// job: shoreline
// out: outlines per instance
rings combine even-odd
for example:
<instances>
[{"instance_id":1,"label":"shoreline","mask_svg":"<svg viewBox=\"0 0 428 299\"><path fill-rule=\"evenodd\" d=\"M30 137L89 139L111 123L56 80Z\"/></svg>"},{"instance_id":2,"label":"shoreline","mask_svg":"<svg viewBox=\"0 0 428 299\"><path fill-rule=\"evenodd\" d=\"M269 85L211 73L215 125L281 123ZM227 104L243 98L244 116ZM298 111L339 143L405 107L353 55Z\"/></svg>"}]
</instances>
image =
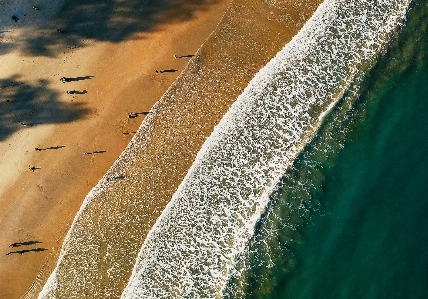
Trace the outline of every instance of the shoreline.
<instances>
[{"instance_id":1,"label":"shoreline","mask_svg":"<svg viewBox=\"0 0 428 299\"><path fill-rule=\"evenodd\" d=\"M301 6L273 8L260 1L235 1L229 6L229 1L222 1L221 8L217 8L217 18L222 16L221 9L228 7L226 17L218 27L209 9L200 13L206 18L187 29L179 25L170 24L166 30L180 35L165 42L161 33L152 42L156 49L152 51L152 56L140 51L144 41L131 39L110 45L102 43L88 45L80 49L72 49L67 53L68 65L64 68L59 66L61 59L52 62L61 71L53 75L52 85L58 93L66 86L58 81L64 70L75 76L95 75L92 79L73 83L70 87L80 90L88 89L88 95L73 95L73 103L87 106L95 117L75 120L67 124L48 125L34 144L26 146L20 154L27 156L27 161L18 160L20 169L17 181L1 197L9 200L0 204L15 209L18 204L20 216L11 221L10 216L1 215L0 226L10 231L1 238L3 244L30 239L40 240L48 252L20 256L16 263L1 263L7 268L19 271L11 272L1 268L0 290L6 290L10 298L17 298L29 288L30 283L34 281L29 297L36 295L53 268L64 237L84 197L106 172L128 143L130 136L121 133L136 131L142 118L126 119L129 112L148 111L167 89L166 100L156 104L156 118L153 122L153 129L147 137L143 155L130 168L143 168L144 175L130 186L142 187L140 202L145 202L147 219L142 220L143 228L139 233L140 242L144 241L144 237L175 191L191 164L202 143L255 73L293 36L315 8L317 1L302 2ZM173 54L186 55L191 43L196 51L205 38L186 37L187 32L202 30L209 20L212 30L205 30L205 37L217 28L205 45L203 50L186 65L187 61L174 58ZM71 150L73 154L64 155L64 151L59 150L48 152L53 157L40 157L39 153L28 153L35 147L51 146L42 142L49 139L55 145L65 145L64 150ZM176 73L155 74L154 69L167 69L178 62L185 70L175 82ZM28 161L53 164L48 167L42 166L43 172L30 173L27 168ZM104 154L84 156L84 151L108 150ZM19 131L20 143L30 140L28 136ZM73 135L77 143L72 146L65 142ZM116 81L126 82L126 88L116 88ZM97 56L98 63L89 61L89 55ZM141 91L156 86L151 94ZM131 57L128 61L120 58L126 53ZM22 262L30 266L25 269L18 268ZM119 104L115 102L122 98L130 99ZM202 73L196 81L192 79L194 75ZM33 127L29 133L37 129L43 131L41 127ZM70 98L62 98L63 102L70 103ZM42 203L37 199L41 197L48 199ZM285 14L285 9L293 9L291 13ZM306 11L298 11L307 4ZM144 98L147 102L140 103L140 98ZM43 63L51 60L43 57ZM94 90L97 94L89 99ZM117 194L109 199L125 194ZM10 241L14 235L19 237ZM155 61L164 61L164 65ZM140 57L139 64L135 57ZM114 183L125 183L119 180Z\"/></svg>"},{"instance_id":2,"label":"shoreline","mask_svg":"<svg viewBox=\"0 0 428 299\"><path fill-rule=\"evenodd\" d=\"M35 297L55 264L64 237L85 196L104 174L126 146L132 135L122 133L136 131L145 115L132 119L128 119L128 113L149 110L187 64L188 59L175 59L172 55L196 51L216 25L230 1L226 0L208 6L201 10L197 6L173 11L194 14L188 20L180 21L173 20L151 32L113 43L82 38L82 45L75 47L65 47L52 57L22 54L20 50L7 53L0 58L3 72L1 78L12 79L29 89L37 89L38 93L29 94L35 97L33 108L38 114L43 108L37 109L38 106L54 103L61 108L73 106L87 108L87 115L70 121L34 126L20 129L0 142L0 165L2 169L9 169L8 173L3 172L0 187L0 226L2 230L1 242L4 247L4 253L8 252L7 245L14 242L38 241L38 246L49 250L7 256L2 253L0 271L0 293L11 298L19 298L32 286L28 294ZM11 94L2 93L17 102L25 100L25 90L9 89ZM155 68L171 65L180 71L159 76L155 75ZM92 79L64 83L58 81L63 75L74 77L93 75ZM77 95L66 95L65 90L87 90L87 94ZM36 147L45 148L57 145L66 147L54 150L34 151ZM39 78L43 78L48 92L35 83ZM85 151L107 150L97 155L83 155ZM32 172L27 169L30 164L42 168ZM47 95L53 100L47 103L40 99ZM14 37L23 28L14 28ZM21 114L32 114L27 107ZM21 246L21 249L33 249L34 246ZM27 12L26 19L36 12ZM61 116L67 118L70 110ZM3 179L10 172L9 180ZM48 14L40 7L40 13ZM60 37L68 38L66 33ZM59 112L52 108L52 113ZM8 42L7 35L3 41Z\"/></svg>"},{"instance_id":3,"label":"shoreline","mask_svg":"<svg viewBox=\"0 0 428 299\"><path fill-rule=\"evenodd\" d=\"M262 67L283 47L285 38L291 39L294 34L288 27L276 21L269 20L270 10L259 1L252 1L252 8L247 1L235 1L230 7L220 26L189 64L187 68L155 106L150 131L140 132L133 140L139 147L133 147L109 171L109 175L119 175L125 178L114 182L114 186L98 186L85 200L85 204L76 218L63 246L63 255L42 295L49 297L49 294L64 294L75 296L82 292L86 293L97 292L118 296L126 283L135 262L135 258L146 235L166 205L190 166L202 143L255 73ZM248 15L255 16L251 21L251 31L242 32L242 24L248 24ZM59 289L49 288L59 281L68 282ZM82 274L78 276L68 273L70 268ZM91 273L82 273L89 262ZM234 85L224 88L223 84L229 80ZM86 248L98 248L102 251L94 252ZM265 47L265 41L271 42L270 47ZM84 228L92 227L89 235ZM101 263L99 255L103 256Z\"/></svg>"}]
</instances>

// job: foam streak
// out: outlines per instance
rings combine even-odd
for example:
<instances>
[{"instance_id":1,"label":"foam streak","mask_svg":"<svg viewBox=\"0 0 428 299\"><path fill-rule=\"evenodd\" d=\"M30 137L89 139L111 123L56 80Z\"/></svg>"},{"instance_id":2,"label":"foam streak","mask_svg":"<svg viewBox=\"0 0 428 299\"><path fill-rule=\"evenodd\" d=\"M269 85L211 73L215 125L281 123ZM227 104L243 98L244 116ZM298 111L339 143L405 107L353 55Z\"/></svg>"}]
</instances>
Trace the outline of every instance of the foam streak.
<instances>
[{"instance_id":1,"label":"foam streak","mask_svg":"<svg viewBox=\"0 0 428 299\"><path fill-rule=\"evenodd\" d=\"M353 1L327 0L319 8L295 38L288 44L257 74L218 125L202 147L187 175L151 231L142 247L130 280L121 298L221 298L237 256L244 251L253 234L255 225L266 207L270 195L287 169L302 149L313 137L326 114L342 96L351 84L359 81L364 73L385 49L388 42L403 22L410 0L357 0Z\"/></svg>"}]
</instances>

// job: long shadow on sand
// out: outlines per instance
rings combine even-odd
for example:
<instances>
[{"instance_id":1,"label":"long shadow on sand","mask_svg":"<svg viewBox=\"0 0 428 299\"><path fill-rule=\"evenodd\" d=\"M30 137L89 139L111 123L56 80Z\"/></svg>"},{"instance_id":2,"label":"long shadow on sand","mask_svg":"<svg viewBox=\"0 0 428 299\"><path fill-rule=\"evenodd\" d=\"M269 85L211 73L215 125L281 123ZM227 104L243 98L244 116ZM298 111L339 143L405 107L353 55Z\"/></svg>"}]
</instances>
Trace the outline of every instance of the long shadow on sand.
<instances>
[{"instance_id":1,"label":"long shadow on sand","mask_svg":"<svg viewBox=\"0 0 428 299\"><path fill-rule=\"evenodd\" d=\"M17 130L24 129L42 124L59 123L71 122L89 114L91 110L78 103L70 103L64 104L58 100L58 94L47 86L47 82L40 80L35 83L29 83L19 80L19 76L14 76L6 79L0 79L0 141L2 141Z\"/></svg>"},{"instance_id":2,"label":"long shadow on sand","mask_svg":"<svg viewBox=\"0 0 428 299\"><path fill-rule=\"evenodd\" d=\"M59 0L53 5L39 3L39 10L35 11L29 3L21 3L17 1L7 9L0 11L0 33L19 28L26 30L30 34L23 34L12 40L4 40L0 45L0 55L18 49L27 55L56 56L63 52L67 48L74 48L82 46L90 40L117 42L131 38L137 33L145 33L158 30L164 25L171 23L183 22L193 18L197 11L204 10L210 5L215 4L219 0L137 0L133 1L117 0ZM18 21L12 20L11 15L17 16Z\"/></svg>"},{"instance_id":3,"label":"long shadow on sand","mask_svg":"<svg viewBox=\"0 0 428 299\"><path fill-rule=\"evenodd\" d=\"M25 241L23 242L19 242L15 243L16 245L21 246L25 246L39 244L43 242L37 241Z\"/></svg>"},{"instance_id":4,"label":"long shadow on sand","mask_svg":"<svg viewBox=\"0 0 428 299\"><path fill-rule=\"evenodd\" d=\"M29 249L14 251L9 252L5 255L16 254L23 255L23 254L31 252L41 252L49 250L45 248L35 248L33 249Z\"/></svg>"}]
</instances>

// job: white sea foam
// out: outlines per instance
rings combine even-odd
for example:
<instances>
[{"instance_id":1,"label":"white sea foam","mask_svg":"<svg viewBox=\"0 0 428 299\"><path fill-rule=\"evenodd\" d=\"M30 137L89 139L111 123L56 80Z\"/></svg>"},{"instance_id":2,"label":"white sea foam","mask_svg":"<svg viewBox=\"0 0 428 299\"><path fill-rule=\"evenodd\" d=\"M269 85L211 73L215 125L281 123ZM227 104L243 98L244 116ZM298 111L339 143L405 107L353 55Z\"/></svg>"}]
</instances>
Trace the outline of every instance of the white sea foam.
<instances>
[{"instance_id":1,"label":"white sea foam","mask_svg":"<svg viewBox=\"0 0 428 299\"><path fill-rule=\"evenodd\" d=\"M237 256L244 251L253 233L255 225L266 207L270 195L282 176L305 145L314 135L324 117L352 83L358 82L363 74L373 63L378 55L384 51L389 40L403 22L410 0L358 0L352 1L326 0L302 29L255 77L227 113L204 144L185 178L144 242L128 284L121 298L220 298L223 293Z\"/></svg>"}]
</instances>

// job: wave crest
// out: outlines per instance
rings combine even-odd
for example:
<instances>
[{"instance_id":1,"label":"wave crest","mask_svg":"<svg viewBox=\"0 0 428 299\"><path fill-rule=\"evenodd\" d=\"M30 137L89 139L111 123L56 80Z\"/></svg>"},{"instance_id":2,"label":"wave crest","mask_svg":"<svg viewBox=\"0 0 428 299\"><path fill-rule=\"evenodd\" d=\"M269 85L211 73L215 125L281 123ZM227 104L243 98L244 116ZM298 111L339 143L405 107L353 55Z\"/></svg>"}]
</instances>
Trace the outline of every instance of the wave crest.
<instances>
[{"instance_id":1,"label":"wave crest","mask_svg":"<svg viewBox=\"0 0 428 299\"><path fill-rule=\"evenodd\" d=\"M141 249L130 280L121 298L219 298L223 294L237 256L244 251L254 231L254 226L264 211L271 195L283 175L303 148L313 137L325 116L350 86L361 79L363 73L371 66L378 55L384 51L389 40L403 22L410 0L382 1L363 0L354 1L326 0L319 8L295 38L280 51L253 79L203 145L187 175L151 231Z\"/></svg>"}]
</instances>

